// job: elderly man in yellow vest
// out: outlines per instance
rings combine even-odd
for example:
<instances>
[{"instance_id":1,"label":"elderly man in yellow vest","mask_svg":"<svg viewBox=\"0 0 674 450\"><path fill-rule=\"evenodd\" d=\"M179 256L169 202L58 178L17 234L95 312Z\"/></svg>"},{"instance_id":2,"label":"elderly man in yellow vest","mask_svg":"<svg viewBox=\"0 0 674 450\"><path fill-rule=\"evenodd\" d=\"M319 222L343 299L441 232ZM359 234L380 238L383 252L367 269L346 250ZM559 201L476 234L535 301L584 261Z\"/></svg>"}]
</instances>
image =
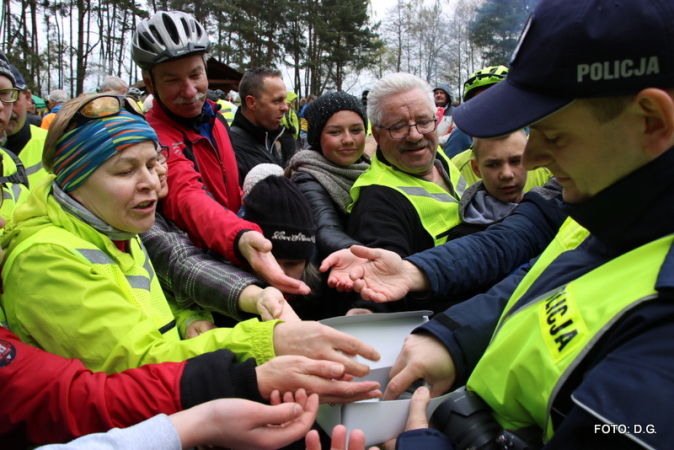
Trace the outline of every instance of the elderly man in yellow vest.
<instances>
[{"instance_id":1,"label":"elderly man in yellow vest","mask_svg":"<svg viewBox=\"0 0 674 450\"><path fill-rule=\"evenodd\" d=\"M350 214L347 233L366 246L390 250L404 257L446 242L447 232L460 223L458 207L461 194L465 188L465 183L460 173L438 147L437 122L436 110L430 86L423 80L411 74L395 73L384 78L375 85L368 95L368 116L373 123L372 132L378 146L370 168L358 178L351 191L353 203L349 206Z\"/></svg>"}]
</instances>

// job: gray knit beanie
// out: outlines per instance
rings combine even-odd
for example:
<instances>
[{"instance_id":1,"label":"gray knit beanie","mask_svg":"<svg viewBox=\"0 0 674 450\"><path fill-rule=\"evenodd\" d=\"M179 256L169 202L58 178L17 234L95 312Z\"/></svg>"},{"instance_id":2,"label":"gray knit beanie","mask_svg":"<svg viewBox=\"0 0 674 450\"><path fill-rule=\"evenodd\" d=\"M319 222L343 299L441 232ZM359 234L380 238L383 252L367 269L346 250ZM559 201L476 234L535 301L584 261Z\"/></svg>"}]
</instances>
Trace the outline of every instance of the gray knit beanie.
<instances>
[{"instance_id":1,"label":"gray knit beanie","mask_svg":"<svg viewBox=\"0 0 674 450\"><path fill-rule=\"evenodd\" d=\"M361 103L356 97L343 92L332 92L320 96L309 105L305 113L308 124L308 142L313 150L320 151L320 136L324 127L331 116L340 111L345 110L349 110L358 114L363 120L366 129L368 122Z\"/></svg>"},{"instance_id":2,"label":"gray knit beanie","mask_svg":"<svg viewBox=\"0 0 674 450\"><path fill-rule=\"evenodd\" d=\"M13 87L16 87L16 81L9 65L6 61L1 58L0 59L0 76L4 76L10 80L11 82Z\"/></svg>"}]
</instances>

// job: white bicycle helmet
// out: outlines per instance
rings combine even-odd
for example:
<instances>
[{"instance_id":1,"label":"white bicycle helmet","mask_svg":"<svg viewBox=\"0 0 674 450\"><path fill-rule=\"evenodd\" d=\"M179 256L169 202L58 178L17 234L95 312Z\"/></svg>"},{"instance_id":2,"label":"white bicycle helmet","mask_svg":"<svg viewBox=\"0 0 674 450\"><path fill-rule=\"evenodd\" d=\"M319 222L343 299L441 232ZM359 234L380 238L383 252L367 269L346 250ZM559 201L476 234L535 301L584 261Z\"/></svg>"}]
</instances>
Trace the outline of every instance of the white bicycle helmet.
<instances>
[{"instance_id":1,"label":"white bicycle helmet","mask_svg":"<svg viewBox=\"0 0 674 450\"><path fill-rule=\"evenodd\" d=\"M210 41L205 30L202 25L198 23L192 15L177 11L168 12L164 11L159 11L148 19L143 19L138 25L134 33L131 54L132 58L141 69L149 70L156 65L166 61L183 57L193 53L206 52L210 46Z\"/></svg>"}]
</instances>

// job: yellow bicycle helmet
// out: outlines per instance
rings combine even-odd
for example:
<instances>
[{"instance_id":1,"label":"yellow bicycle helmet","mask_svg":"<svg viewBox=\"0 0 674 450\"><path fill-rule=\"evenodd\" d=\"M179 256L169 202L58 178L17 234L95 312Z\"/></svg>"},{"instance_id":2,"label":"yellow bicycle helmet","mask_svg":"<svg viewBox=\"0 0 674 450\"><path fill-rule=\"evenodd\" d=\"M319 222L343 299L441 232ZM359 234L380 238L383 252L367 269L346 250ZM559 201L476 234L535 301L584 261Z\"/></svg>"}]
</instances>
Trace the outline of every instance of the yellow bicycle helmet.
<instances>
[{"instance_id":1,"label":"yellow bicycle helmet","mask_svg":"<svg viewBox=\"0 0 674 450\"><path fill-rule=\"evenodd\" d=\"M475 89L495 84L505 79L508 73L508 68L504 66L492 66L475 71L471 76L464 84L463 102L467 101L475 95Z\"/></svg>"}]
</instances>

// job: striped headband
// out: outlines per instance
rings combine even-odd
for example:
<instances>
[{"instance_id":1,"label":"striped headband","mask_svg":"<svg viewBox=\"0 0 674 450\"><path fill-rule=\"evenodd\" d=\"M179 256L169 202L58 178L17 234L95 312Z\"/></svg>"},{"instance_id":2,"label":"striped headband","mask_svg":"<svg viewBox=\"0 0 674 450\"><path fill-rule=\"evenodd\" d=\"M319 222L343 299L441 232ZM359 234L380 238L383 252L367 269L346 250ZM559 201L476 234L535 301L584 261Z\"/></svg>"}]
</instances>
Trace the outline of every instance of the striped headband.
<instances>
[{"instance_id":1,"label":"striped headband","mask_svg":"<svg viewBox=\"0 0 674 450\"><path fill-rule=\"evenodd\" d=\"M112 116L92 120L66 133L57 141L53 169L58 186L66 193L73 191L82 185L94 171L117 152L139 143L150 140L155 142L159 145L158 138L154 130L142 117L123 110Z\"/></svg>"}]
</instances>

